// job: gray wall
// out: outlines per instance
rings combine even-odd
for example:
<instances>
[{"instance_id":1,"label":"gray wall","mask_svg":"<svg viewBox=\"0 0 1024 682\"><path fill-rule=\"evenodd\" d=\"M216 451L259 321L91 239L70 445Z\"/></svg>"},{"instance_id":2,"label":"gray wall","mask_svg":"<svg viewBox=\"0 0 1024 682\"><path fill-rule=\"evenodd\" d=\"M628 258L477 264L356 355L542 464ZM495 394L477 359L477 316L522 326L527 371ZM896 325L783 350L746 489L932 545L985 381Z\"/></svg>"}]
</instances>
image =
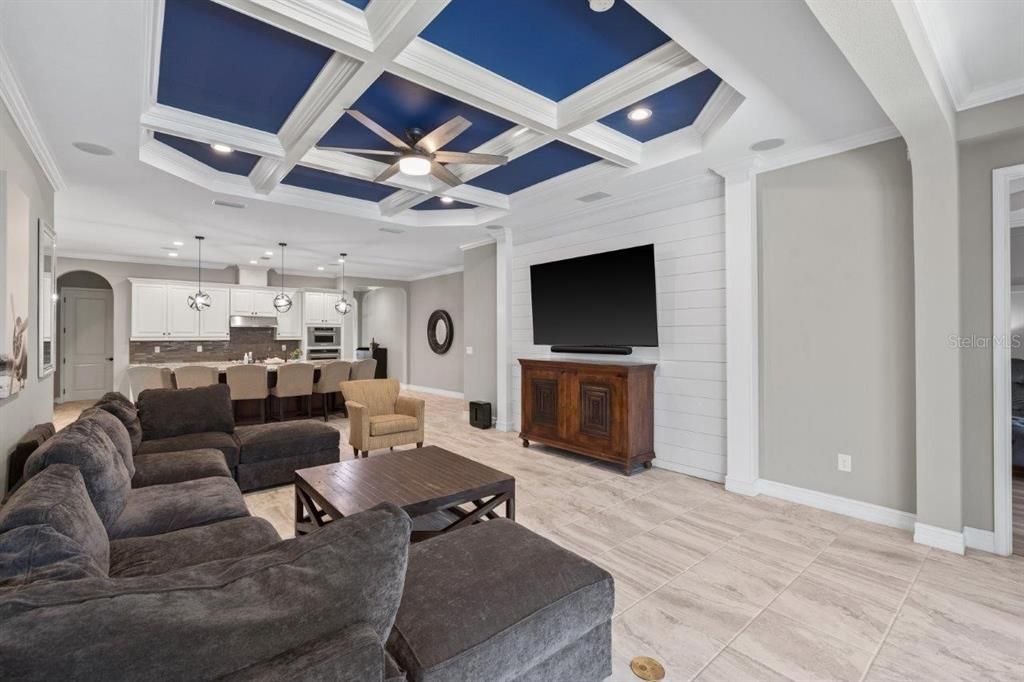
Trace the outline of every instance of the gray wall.
<instances>
[{"instance_id":1,"label":"gray wall","mask_svg":"<svg viewBox=\"0 0 1024 682\"><path fill-rule=\"evenodd\" d=\"M463 323L463 274L460 272L411 282L409 289L409 384L459 392L463 392L463 365L465 329ZM437 355L429 348L426 331L428 319L432 312L438 309L445 309L453 319L454 339L450 350L445 355Z\"/></svg>"},{"instance_id":2,"label":"gray wall","mask_svg":"<svg viewBox=\"0 0 1024 682\"><path fill-rule=\"evenodd\" d=\"M961 326L963 336L991 337L992 331L992 233L992 169L1024 163L1024 129L1006 134L960 144L960 184ZM987 530L993 529L992 358L990 348L969 348L961 352L963 455L963 489L964 525Z\"/></svg>"},{"instance_id":3,"label":"gray wall","mask_svg":"<svg viewBox=\"0 0 1024 682\"><path fill-rule=\"evenodd\" d=\"M903 140L895 140L763 174L758 177L761 273L761 477L772 480L910 512L916 511L913 239L911 173ZM837 471L837 453L853 455L852 473Z\"/></svg>"},{"instance_id":4,"label":"gray wall","mask_svg":"<svg viewBox=\"0 0 1024 682\"><path fill-rule=\"evenodd\" d=\"M29 287L30 307L34 312L38 297L38 264L35 256L38 250L37 221L41 218L54 225L54 192L42 170L4 105L0 102L0 170L5 171L10 182L20 188L30 200L30 224L18 228L30 231L29 245L31 257L29 282L24 283ZM39 380L38 324L37 317L33 312L30 316L28 340L30 359L28 383L18 394L0 402L0 490L6 490L7 460L16 442L33 424L52 420L53 388L53 376ZM6 216L0 216L0 243L5 243Z\"/></svg>"},{"instance_id":5,"label":"gray wall","mask_svg":"<svg viewBox=\"0 0 1024 682\"><path fill-rule=\"evenodd\" d=\"M497 258L497 243L492 243L464 251L463 294L463 317L472 323L465 326L463 338L465 348L454 349L464 353L464 392L466 400L489 401L493 407L497 405L496 335L497 331L497 282L496 278ZM473 350L472 356L467 352L471 346Z\"/></svg>"},{"instance_id":6,"label":"gray wall","mask_svg":"<svg viewBox=\"0 0 1024 682\"><path fill-rule=\"evenodd\" d=\"M407 293L405 289L396 287L385 287L364 293L359 310L363 340L362 346L368 346L372 338L388 350L388 376L407 383L407 334L408 308Z\"/></svg>"}]
</instances>

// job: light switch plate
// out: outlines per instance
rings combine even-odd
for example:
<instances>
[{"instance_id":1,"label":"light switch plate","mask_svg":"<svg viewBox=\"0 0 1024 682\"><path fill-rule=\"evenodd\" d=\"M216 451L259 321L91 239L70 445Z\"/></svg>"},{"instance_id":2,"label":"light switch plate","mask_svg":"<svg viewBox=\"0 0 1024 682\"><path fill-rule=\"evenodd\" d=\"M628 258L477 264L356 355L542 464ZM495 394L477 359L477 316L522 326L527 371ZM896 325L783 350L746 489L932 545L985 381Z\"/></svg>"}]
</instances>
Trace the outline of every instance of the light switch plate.
<instances>
[{"instance_id":1,"label":"light switch plate","mask_svg":"<svg viewBox=\"0 0 1024 682\"><path fill-rule=\"evenodd\" d=\"M473 347L471 346L466 346L466 354L469 355L473 355Z\"/></svg>"},{"instance_id":2,"label":"light switch plate","mask_svg":"<svg viewBox=\"0 0 1024 682\"><path fill-rule=\"evenodd\" d=\"M201 345L197 345L196 348L196 352L198 353L202 353L203 351L203 346Z\"/></svg>"},{"instance_id":3,"label":"light switch plate","mask_svg":"<svg viewBox=\"0 0 1024 682\"><path fill-rule=\"evenodd\" d=\"M281 351L286 351L287 349L287 348L286 344L282 344L281 347Z\"/></svg>"},{"instance_id":4,"label":"light switch plate","mask_svg":"<svg viewBox=\"0 0 1024 682\"><path fill-rule=\"evenodd\" d=\"M160 353L161 351L161 347L159 346L155 346L154 349L154 353Z\"/></svg>"},{"instance_id":5,"label":"light switch plate","mask_svg":"<svg viewBox=\"0 0 1024 682\"><path fill-rule=\"evenodd\" d=\"M844 472L852 472L852 458L850 455L839 453L837 457L837 466L839 471Z\"/></svg>"}]
</instances>

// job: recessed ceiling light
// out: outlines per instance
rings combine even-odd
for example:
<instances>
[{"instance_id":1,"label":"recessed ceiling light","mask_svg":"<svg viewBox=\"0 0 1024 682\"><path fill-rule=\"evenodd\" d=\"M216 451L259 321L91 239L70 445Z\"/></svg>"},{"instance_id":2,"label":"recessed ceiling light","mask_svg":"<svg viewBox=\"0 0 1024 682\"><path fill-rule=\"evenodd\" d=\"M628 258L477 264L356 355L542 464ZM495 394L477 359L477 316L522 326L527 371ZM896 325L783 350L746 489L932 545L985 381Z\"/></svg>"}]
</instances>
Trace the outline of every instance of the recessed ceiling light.
<instances>
[{"instance_id":1,"label":"recessed ceiling light","mask_svg":"<svg viewBox=\"0 0 1024 682\"><path fill-rule=\"evenodd\" d=\"M630 121L639 122L644 121L652 117L652 110L645 107L636 107L628 112L627 117Z\"/></svg>"},{"instance_id":2,"label":"recessed ceiling light","mask_svg":"<svg viewBox=\"0 0 1024 682\"><path fill-rule=\"evenodd\" d=\"M320 271L324 271L325 269L325 267L323 266L317 266L317 270Z\"/></svg>"},{"instance_id":3,"label":"recessed ceiling light","mask_svg":"<svg viewBox=\"0 0 1024 682\"><path fill-rule=\"evenodd\" d=\"M614 4L614 0L589 0L589 5L590 9L596 12L604 12L610 9Z\"/></svg>"},{"instance_id":4,"label":"recessed ceiling light","mask_svg":"<svg viewBox=\"0 0 1024 682\"><path fill-rule=\"evenodd\" d=\"M266 256L272 256L273 254L273 252L268 250L269 251L265 251L264 254Z\"/></svg>"},{"instance_id":5,"label":"recessed ceiling light","mask_svg":"<svg viewBox=\"0 0 1024 682\"><path fill-rule=\"evenodd\" d=\"M181 241L173 241L172 244L177 247L179 247L183 246L183 242Z\"/></svg>"},{"instance_id":6,"label":"recessed ceiling light","mask_svg":"<svg viewBox=\"0 0 1024 682\"><path fill-rule=\"evenodd\" d=\"M110 156L114 154L113 150L102 145L88 142L77 141L72 143L73 146L83 152L94 155L103 156Z\"/></svg>"},{"instance_id":7,"label":"recessed ceiling light","mask_svg":"<svg viewBox=\"0 0 1024 682\"><path fill-rule=\"evenodd\" d=\"M178 257L178 253L176 252L168 252L168 256L173 258Z\"/></svg>"},{"instance_id":8,"label":"recessed ceiling light","mask_svg":"<svg viewBox=\"0 0 1024 682\"><path fill-rule=\"evenodd\" d=\"M443 196L440 199L441 202L445 204L452 204L454 201L453 197Z\"/></svg>"},{"instance_id":9,"label":"recessed ceiling light","mask_svg":"<svg viewBox=\"0 0 1024 682\"><path fill-rule=\"evenodd\" d=\"M785 140L780 138L770 138L768 139L762 140L755 143L750 146L750 150L757 152L772 150L784 146Z\"/></svg>"},{"instance_id":10,"label":"recessed ceiling light","mask_svg":"<svg viewBox=\"0 0 1024 682\"><path fill-rule=\"evenodd\" d=\"M213 150L217 152L222 154L231 153L233 150L233 148L225 144L221 143L212 143L211 146Z\"/></svg>"},{"instance_id":11,"label":"recessed ceiling light","mask_svg":"<svg viewBox=\"0 0 1024 682\"><path fill-rule=\"evenodd\" d=\"M345 262L345 259L343 258L338 258L337 261L340 264Z\"/></svg>"},{"instance_id":12,"label":"recessed ceiling light","mask_svg":"<svg viewBox=\"0 0 1024 682\"><path fill-rule=\"evenodd\" d=\"M251 260L248 262L252 265L258 265L258 261L256 260Z\"/></svg>"}]
</instances>

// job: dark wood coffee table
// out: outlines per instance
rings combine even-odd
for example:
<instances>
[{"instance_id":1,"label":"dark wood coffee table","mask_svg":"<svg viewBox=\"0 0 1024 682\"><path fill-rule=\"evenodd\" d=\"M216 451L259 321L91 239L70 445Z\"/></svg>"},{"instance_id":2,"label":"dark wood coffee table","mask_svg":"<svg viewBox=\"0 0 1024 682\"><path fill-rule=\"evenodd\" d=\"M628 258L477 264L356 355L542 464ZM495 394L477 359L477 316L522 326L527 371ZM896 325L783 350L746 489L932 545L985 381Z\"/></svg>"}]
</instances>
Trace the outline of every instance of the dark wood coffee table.
<instances>
[{"instance_id":1,"label":"dark wood coffee table","mask_svg":"<svg viewBox=\"0 0 1024 682\"><path fill-rule=\"evenodd\" d=\"M496 509L504 503L506 518L515 520L515 480L513 476L435 446L395 451L363 459L354 459L295 471L295 535L304 534L335 520L369 509L382 502L389 502L401 507L414 519L430 515L436 529L412 531L412 540L417 541L489 519L499 518Z\"/></svg>"}]
</instances>

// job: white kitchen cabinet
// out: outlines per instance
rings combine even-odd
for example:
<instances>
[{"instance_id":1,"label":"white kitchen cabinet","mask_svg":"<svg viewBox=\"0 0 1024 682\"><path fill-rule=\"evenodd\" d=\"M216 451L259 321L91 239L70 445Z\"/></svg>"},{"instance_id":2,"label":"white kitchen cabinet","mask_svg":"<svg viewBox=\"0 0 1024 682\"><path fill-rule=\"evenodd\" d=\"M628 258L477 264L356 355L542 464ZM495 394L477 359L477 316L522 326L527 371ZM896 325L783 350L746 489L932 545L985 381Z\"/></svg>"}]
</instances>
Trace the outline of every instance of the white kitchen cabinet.
<instances>
[{"instance_id":1,"label":"white kitchen cabinet","mask_svg":"<svg viewBox=\"0 0 1024 682\"><path fill-rule=\"evenodd\" d=\"M285 291L291 297L293 303L291 309L286 313L277 313L277 318L278 324L276 334L276 338L280 340L301 340L303 329L303 302L302 297L298 292L292 291Z\"/></svg>"},{"instance_id":2,"label":"white kitchen cabinet","mask_svg":"<svg viewBox=\"0 0 1024 682\"><path fill-rule=\"evenodd\" d=\"M324 304L325 294L321 292L305 292L303 296L303 318L305 323L319 325L325 323L324 312Z\"/></svg>"},{"instance_id":3,"label":"white kitchen cabinet","mask_svg":"<svg viewBox=\"0 0 1024 682\"><path fill-rule=\"evenodd\" d=\"M200 339L228 339L230 335L229 319L230 289L223 287L204 287L203 291L211 296L211 304L209 308L199 314L199 333Z\"/></svg>"},{"instance_id":4,"label":"white kitchen cabinet","mask_svg":"<svg viewBox=\"0 0 1024 682\"><path fill-rule=\"evenodd\" d=\"M325 294L324 312L325 319L331 326L335 325L339 326L343 324L345 317L338 312L335 306L341 300L341 294Z\"/></svg>"},{"instance_id":5,"label":"white kitchen cabinet","mask_svg":"<svg viewBox=\"0 0 1024 682\"><path fill-rule=\"evenodd\" d=\"M250 316L275 316L277 312L273 305L273 300L279 291L270 289L258 289L232 288L230 295L230 305L231 315Z\"/></svg>"},{"instance_id":6,"label":"white kitchen cabinet","mask_svg":"<svg viewBox=\"0 0 1024 682\"><path fill-rule=\"evenodd\" d=\"M193 284L170 284L166 286L167 304L167 330L171 338L184 339L199 339L199 313L188 306L188 298L195 293L197 287Z\"/></svg>"},{"instance_id":7,"label":"white kitchen cabinet","mask_svg":"<svg viewBox=\"0 0 1024 682\"><path fill-rule=\"evenodd\" d=\"M255 290L254 295L254 310L257 316L275 316L278 314L273 304L274 299L280 292L280 290L272 290L267 289L263 290ZM293 297L293 308L295 306Z\"/></svg>"},{"instance_id":8,"label":"white kitchen cabinet","mask_svg":"<svg viewBox=\"0 0 1024 682\"><path fill-rule=\"evenodd\" d=\"M154 339L167 338L167 285L162 283L150 283L132 282L131 339Z\"/></svg>"}]
</instances>

